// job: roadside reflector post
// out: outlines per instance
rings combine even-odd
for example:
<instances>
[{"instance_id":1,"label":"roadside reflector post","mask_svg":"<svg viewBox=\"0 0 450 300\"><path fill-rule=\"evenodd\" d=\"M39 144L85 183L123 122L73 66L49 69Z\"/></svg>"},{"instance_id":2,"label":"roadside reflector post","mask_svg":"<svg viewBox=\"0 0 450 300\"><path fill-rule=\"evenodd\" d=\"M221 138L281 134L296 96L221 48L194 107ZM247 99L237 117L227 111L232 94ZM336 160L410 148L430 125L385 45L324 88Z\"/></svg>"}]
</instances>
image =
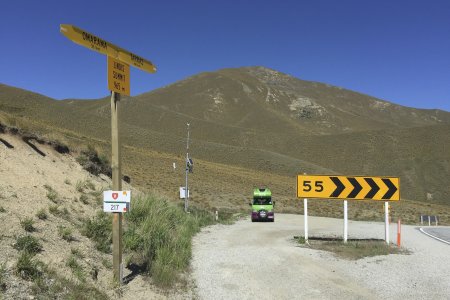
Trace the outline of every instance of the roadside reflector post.
<instances>
[{"instance_id":1,"label":"roadside reflector post","mask_svg":"<svg viewBox=\"0 0 450 300\"><path fill-rule=\"evenodd\" d=\"M118 191L122 191L121 176L121 161L119 127L118 118L119 120L119 110L120 94L113 91L111 93L111 110L112 154L112 160L111 164L112 170L112 178L113 190ZM113 252L113 267L114 281L120 284L122 283L122 230L122 213L113 213L112 228Z\"/></svg>"},{"instance_id":2,"label":"roadside reflector post","mask_svg":"<svg viewBox=\"0 0 450 300\"><path fill-rule=\"evenodd\" d=\"M397 245L399 249L401 246L401 219L398 219L397 226Z\"/></svg>"},{"instance_id":3,"label":"roadside reflector post","mask_svg":"<svg viewBox=\"0 0 450 300\"><path fill-rule=\"evenodd\" d=\"M304 236L305 242L308 242L308 200L306 197L304 200Z\"/></svg>"},{"instance_id":4,"label":"roadside reflector post","mask_svg":"<svg viewBox=\"0 0 450 300\"><path fill-rule=\"evenodd\" d=\"M389 245L389 205L387 201L385 203L385 239L387 244Z\"/></svg>"},{"instance_id":5,"label":"roadside reflector post","mask_svg":"<svg viewBox=\"0 0 450 300\"><path fill-rule=\"evenodd\" d=\"M347 243L348 231L348 209L347 200L344 200L344 234L343 239L344 243Z\"/></svg>"},{"instance_id":6,"label":"roadside reflector post","mask_svg":"<svg viewBox=\"0 0 450 300\"><path fill-rule=\"evenodd\" d=\"M216 209L215 214L215 220L218 221L218 212Z\"/></svg>"},{"instance_id":7,"label":"roadside reflector post","mask_svg":"<svg viewBox=\"0 0 450 300\"><path fill-rule=\"evenodd\" d=\"M429 214L428 217L428 226L431 226L431 219Z\"/></svg>"}]
</instances>

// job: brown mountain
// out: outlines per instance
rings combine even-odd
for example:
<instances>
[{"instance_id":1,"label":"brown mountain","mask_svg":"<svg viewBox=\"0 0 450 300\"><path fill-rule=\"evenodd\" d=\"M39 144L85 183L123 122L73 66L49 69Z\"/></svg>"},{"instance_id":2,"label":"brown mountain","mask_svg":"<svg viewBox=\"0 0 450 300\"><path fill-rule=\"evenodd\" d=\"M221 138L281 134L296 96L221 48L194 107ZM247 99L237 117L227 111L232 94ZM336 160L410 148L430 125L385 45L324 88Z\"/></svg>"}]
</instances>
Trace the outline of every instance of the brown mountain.
<instances>
[{"instance_id":1,"label":"brown mountain","mask_svg":"<svg viewBox=\"0 0 450 300\"><path fill-rule=\"evenodd\" d=\"M238 167L249 171L293 178L300 173L338 173L348 175L372 175L401 176L402 197L416 200L448 202L450 191L448 180L450 167L450 113L439 110L428 110L409 108L341 88L315 82L304 81L276 71L261 67L246 67L199 74L160 89L133 97L123 97L121 104L121 127L124 144L140 151L155 151L181 159L185 150L186 122L191 124L191 155L205 165L218 163L222 166ZM96 100L72 100L56 101L43 96L0 84L0 110L3 122L18 121L43 131L62 131L66 137L88 138L96 142L109 141L110 133L110 104L108 98ZM129 157L129 168L136 168L135 176L147 178L150 169ZM204 188L214 188L218 179L226 188L228 183L222 178L214 178L204 173ZM285 197L295 195L295 180L284 187ZM158 181L162 189L173 190L174 181ZM141 185L152 187L141 178ZM209 191L207 195L213 195L215 191ZM239 192L246 195L248 190ZM169 172L162 177L170 176Z\"/></svg>"}]
</instances>

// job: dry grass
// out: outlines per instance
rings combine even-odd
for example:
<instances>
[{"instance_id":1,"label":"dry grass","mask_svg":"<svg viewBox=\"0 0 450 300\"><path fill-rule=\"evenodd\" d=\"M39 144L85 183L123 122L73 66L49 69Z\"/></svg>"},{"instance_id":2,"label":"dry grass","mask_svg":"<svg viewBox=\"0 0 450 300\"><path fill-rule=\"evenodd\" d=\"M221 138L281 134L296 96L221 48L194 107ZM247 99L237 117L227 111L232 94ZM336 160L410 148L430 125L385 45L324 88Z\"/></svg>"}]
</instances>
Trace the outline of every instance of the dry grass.
<instances>
[{"instance_id":1,"label":"dry grass","mask_svg":"<svg viewBox=\"0 0 450 300\"><path fill-rule=\"evenodd\" d=\"M256 112L267 116L266 124L260 124L258 120L243 121L236 126L226 126L222 124L233 121L232 111L223 120L205 121L204 116L191 117L199 113L203 100L190 98L192 106L181 114L162 108L156 104L163 99L175 107L182 90L177 90L171 99L172 92L158 91L152 97L154 105L148 105L148 95L142 95L131 101L124 101L121 129L123 140L123 173L130 176L133 185L144 191L157 191L175 202L181 202L178 196L178 188L184 184L185 121L192 121L192 142L190 151L195 161L194 173L189 176L192 203L211 212L218 211L247 212L252 187L267 186L273 189L277 212L302 213L301 200L295 197L296 187L295 176L304 172L320 174L336 172L342 174L397 175L401 177L402 195L404 199L416 199L421 201L404 200L392 204L392 219L401 218L406 224L417 224L420 214L439 215L442 224L450 224L448 196L450 188L447 182L450 161L446 149L450 148L450 126L444 125L428 127L404 128L396 125L386 131L380 124L387 121L382 115L375 123L351 120L354 131L347 134L313 135L298 126L316 126L315 123L296 125L281 115L272 107L268 117L263 106L258 105ZM0 99L0 104L7 108L0 112L0 122L46 138L58 140L68 145L71 150L80 152L90 145L103 157L110 157L109 100L76 101L69 105L67 101L57 102L42 96L14 89L4 88L8 97ZM383 220L382 203L362 201L349 203L349 218L356 220ZM310 200L310 213L317 216L342 217L342 201ZM316 92L310 83L303 83L311 97L323 97L335 102L328 87L318 85L322 90ZM233 71L224 71L225 76L236 76L250 86L256 84L244 74L238 75ZM402 111L401 124L411 124L417 122ZM374 125L378 130L361 133L361 129L368 124ZM351 101L357 101L361 95L345 91ZM233 80L227 81L226 88L232 92ZM252 126L267 126L271 127L264 132ZM427 192L433 194L433 200L425 202ZM212 84L217 81L207 76L203 79ZM427 112L414 111L425 117ZM248 97L237 92L236 97ZM146 118L137 117L145 112ZM171 167L175 161L177 169Z\"/></svg>"},{"instance_id":2,"label":"dry grass","mask_svg":"<svg viewBox=\"0 0 450 300\"><path fill-rule=\"evenodd\" d=\"M346 243L342 241L325 241L309 239L308 242L308 246L302 238L301 238L297 241L304 246L313 249L331 252L338 257L349 260L356 260L368 257L395 254L408 254L408 251L391 244L387 245L385 241L375 240L353 240Z\"/></svg>"}]
</instances>

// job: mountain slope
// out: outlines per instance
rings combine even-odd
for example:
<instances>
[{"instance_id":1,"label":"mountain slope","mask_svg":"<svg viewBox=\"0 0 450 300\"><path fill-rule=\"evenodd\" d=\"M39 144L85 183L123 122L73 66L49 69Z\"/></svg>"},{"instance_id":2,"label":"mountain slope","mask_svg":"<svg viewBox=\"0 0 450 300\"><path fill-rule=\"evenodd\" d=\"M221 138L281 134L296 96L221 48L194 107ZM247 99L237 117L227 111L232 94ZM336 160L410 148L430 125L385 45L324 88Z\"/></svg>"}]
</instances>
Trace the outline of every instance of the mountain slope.
<instances>
[{"instance_id":1,"label":"mountain slope","mask_svg":"<svg viewBox=\"0 0 450 300\"><path fill-rule=\"evenodd\" d=\"M204 161L260 171L269 174L293 177L300 173L338 173L352 175L381 175L400 176L402 180L402 195L411 199L441 201L446 202L450 193L446 180L450 174L450 154L444 149L450 149L450 113L438 110L424 110L405 107L347 90L320 83L304 81L263 67L247 67L200 74L157 90L134 97L123 97L120 104L122 142L127 145L146 151L150 150L172 154L182 158L185 154L186 123L190 122L192 140L190 152L194 158ZM96 100L73 100L55 101L44 96L0 85L0 121L20 120L35 129L42 127L48 131L61 130L65 136L80 138L87 137L106 145L110 139L110 102L108 98ZM131 172L143 177L137 180L144 184L153 176L141 162L129 157ZM172 183L159 182L163 190L173 190ZM205 176L206 181L213 180ZM109 153L109 146L104 151Z\"/></svg>"}]
</instances>

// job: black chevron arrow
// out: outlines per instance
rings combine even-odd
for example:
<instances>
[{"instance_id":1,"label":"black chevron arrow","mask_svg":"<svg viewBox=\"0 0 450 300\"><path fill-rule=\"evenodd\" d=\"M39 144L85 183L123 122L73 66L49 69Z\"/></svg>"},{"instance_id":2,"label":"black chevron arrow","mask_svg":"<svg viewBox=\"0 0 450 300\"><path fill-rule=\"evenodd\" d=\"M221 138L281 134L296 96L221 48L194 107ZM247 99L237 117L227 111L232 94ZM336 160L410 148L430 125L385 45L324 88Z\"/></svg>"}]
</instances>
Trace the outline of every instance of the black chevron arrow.
<instances>
[{"instance_id":1,"label":"black chevron arrow","mask_svg":"<svg viewBox=\"0 0 450 300\"><path fill-rule=\"evenodd\" d=\"M397 187L390 181L392 180L386 179L382 179L382 180L386 185L389 189L386 193L382 198L384 200L389 200L394 194L397 191Z\"/></svg>"},{"instance_id":2,"label":"black chevron arrow","mask_svg":"<svg viewBox=\"0 0 450 300\"><path fill-rule=\"evenodd\" d=\"M336 177L330 177L330 178L336 186L336 188L332 194L331 193L330 197L339 197L339 196L345 188L345 187L340 180Z\"/></svg>"},{"instance_id":3,"label":"black chevron arrow","mask_svg":"<svg viewBox=\"0 0 450 300\"><path fill-rule=\"evenodd\" d=\"M354 188L353 189L350 193L347 198L355 198L362 189L362 187L356 179L352 177L347 177L347 178L351 184L352 184Z\"/></svg>"},{"instance_id":4,"label":"black chevron arrow","mask_svg":"<svg viewBox=\"0 0 450 300\"><path fill-rule=\"evenodd\" d=\"M380 188L375 182L372 178L364 178L367 183L368 183L371 188L371 189L364 198L367 199L372 199L377 193L380 189Z\"/></svg>"}]
</instances>

